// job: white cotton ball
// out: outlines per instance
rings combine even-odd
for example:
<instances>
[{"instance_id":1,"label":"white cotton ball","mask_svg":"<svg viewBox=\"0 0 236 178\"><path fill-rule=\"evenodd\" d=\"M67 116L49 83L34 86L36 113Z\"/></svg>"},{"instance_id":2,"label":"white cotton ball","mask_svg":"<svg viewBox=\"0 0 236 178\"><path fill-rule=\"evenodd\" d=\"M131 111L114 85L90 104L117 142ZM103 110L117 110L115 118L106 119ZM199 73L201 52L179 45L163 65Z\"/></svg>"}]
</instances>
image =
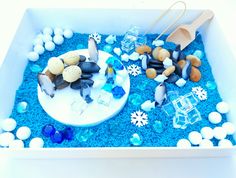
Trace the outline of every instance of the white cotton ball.
<instances>
[{"instance_id":1,"label":"white cotton ball","mask_svg":"<svg viewBox=\"0 0 236 178\"><path fill-rule=\"evenodd\" d=\"M35 62L36 61L39 59L39 54L35 52L29 52L27 56L28 60Z\"/></svg>"},{"instance_id":2,"label":"white cotton ball","mask_svg":"<svg viewBox=\"0 0 236 178\"><path fill-rule=\"evenodd\" d=\"M64 40L63 36L57 34L57 36L56 34L53 38L54 43L58 45L61 45L64 41Z\"/></svg>"},{"instance_id":3,"label":"white cotton ball","mask_svg":"<svg viewBox=\"0 0 236 178\"><path fill-rule=\"evenodd\" d=\"M55 48L55 44L53 42L49 41L50 42L46 42L45 45L45 49L48 51L53 51Z\"/></svg>"},{"instance_id":4,"label":"white cotton ball","mask_svg":"<svg viewBox=\"0 0 236 178\"><path fill-rule=\"evenodd\" d=\"M31 134L31 131L29 127L24 126L19 128L18 129L16 133L17 138L21 140L25 140L29 138Z\"/></svg>"},{"instance_id":5,"label":"white cotton ball","mask_svg":"<svg viewBox=\"0 0 236 178\"><path fill-rule=\"evenodd\" d=\"M180 139L177 144L177 147L180 148L190 148L191 146L191 142L190 144L189 140L185 139Z\"/></svg>"},{"instance_id":6,"label":"white cotton ball","mask_svg":"<svg viewBox=\"0 0 236 178\"><path fill-rule=\"evenodd\" d=\"M10 148L24 148L24 142L21 140L14 140L10 142L9 147Z\"/></svg>"},{"instance_id":7,"label":"white cotton ball","mask_svg":"<svg viewBox=\"0 0 236 178\"><path fill-rule=\"evenodd\" d=\"M233 124L230 122L226 122L224 123L223 123L222 127L224 128L227 133L227 135L233 135L235 132L236 128L235 128L234 124Z\"/></svg>"},{"instance_id":8,"label":"white cotton ball","mask_svg":"<svg viewBox=\"0 0 236 178\"><path fill-rule=\"evenodd\" d=\"M43 34L47 34L52 35L53 33L53 31L51 27L45 27L43 30Z\"/></svg>"},{"instance_id":9,"label":"white cotton ball","mask_svg":"<svg viewBox=\"0 0 236 178\"><path fill-rule=\"evenodd\" d=\"M37 38L33 40L33 44L34 46L37 45L43 45L44 42L42 38Z\"/></svg>"},{"instance_id":10,"label":"white cotton ball","mask_svg":"<svg viewBox=\"0 0 236 178\"><path fill-rule=\"evenodd\" d=\"M64 37L68 39L72 38L73 34L73 31L69 29L65 29L63 33Z\"/></svg>"},{"instance_id":11,"label":"white cotton ball","mask_svg":"<svg viewBox=\"0 0 236 178\"><path fill-rule=\"evenodd\" d=\"M230 109L228 103L221 101L223 102L219 102L216 106L217 111L222 114L224 114L228 113Z\"/></svg>"},{"instance_id":12,"label":"white cotton ball","mask_svg":"<svg viewBox=\"0 0 236 178\"><path fill-rule=\"evenodd\" d=\"M213 124L217 124L221 122L222 121L222 117L220 113L216 112L211 112L208 116L209 121Z\"/></svg>"},{"instance_id":13,"label":"white cotton ball","mask_svg":"<svg viewBox=\"0 0 236 178\"><path fill-rule=\"evenodd\" d=\"M44 144L44 142L42 138L38 137L34 138L30 141L29 146L31 148L43 148Z\"/></svg>"},{"instance_id":14,"label":"white cotton ball","mask_svg":"<svg viewBox=\"0 0 236 178\"><path fill-rule=\"evenodd\" d=\"M228 148L232 147L233 145L231 141L227 139L223 139L219 141L218 145L219 147Z\"/></svg>"},{"instance_id":15,"label":"white cotton ball","mask_svg":"<svg viewBox=\"0 0 236 178\"><path fill-rule=\"evenodd\" d=\"M1 127L4 131L8 132L13 131L16 127L17 124L15 120L11 118L6 118L8 119L4 119L1 123Z\"/></svg>"},{"instance_id":16,"label":"white cotton ball","mask_svg":"<svg viewBox=\"0 0 236 178\"><path fill-rule=\"evenodd\" d=\"M50 41L52 41L52 36L48 34L44 34L43 39L44 43L46 43Z\"/></svg>"},{"instance_id":17,"label":"white cotton ball","mask_svg":"<svg viewBox=\"0 0 236 178\"><path fill-rule=\"evenodd\" d=\"M224 128L222 127L215 127L213 130L214 137L219 140L226 139L224 138L228 135L227 134Z\"/></svg>"},{"instance_id":18,"label":"white cotton ball","mask_svg":"<svg viewBox=\"0 0 236 178\"><path fill-rule=\"evenodd\" d=\"M193 131L189 133L188 138L190 142L194 145L199 145L202 141L202 136L199 132L195 131Z\"/></svg>"},{"instance_id":19,"label":"white cotton ball","mask_svg":"<svg viewBox=\"0 0 236 178\"><path fill-rule=\"evenodd\" d=\"M10 145L9 144L15 139L15 136L10 132L5 132L1 134L0 135L0 146L6 147Z\"/></svg>"},{"instance_id":20,"label":"white cotton ball","mask_svg":"<svg viewBox=\"0 0 236 178\"><path fill-rule=\"evenodd\" d=\"M38 53L39 55L43 54L45 50L43 46L39 44L38 44L34 46L34 52Z\"/></svg>"},{"instance_id":21,"label":"white cotton ball","mask_svg":"<svg viewBox=\"0 0 236 178\"><path fill-rule=\"evenodd\" d=\"M54 30L54 34L57 35L63 35L63 29L62 28L56 27Z\"/></svg>"},{"instance_id":22,"label":"white cotton ball","mask_svg":"<svg viewBox=\"0 0 236 178\"><path fill-rule=\"evenodd\" d=\"M203 139L199 146L199 147L206 148L212 148L214 146L212 142L213 141L211 141L208 139Z\"/></svg>"},{"instance_id":23,"label":"white cotton ball","mask_svg":"<svg viewBox=\"0 0 236 178\"><path fill-rule=\"evenodd\" d=\"M213 136L213 129L209 127L203 127L200 132L203 138L208 139L209 139L209 140L213 138L214 134Z\"/></svg>"}]
</instances>

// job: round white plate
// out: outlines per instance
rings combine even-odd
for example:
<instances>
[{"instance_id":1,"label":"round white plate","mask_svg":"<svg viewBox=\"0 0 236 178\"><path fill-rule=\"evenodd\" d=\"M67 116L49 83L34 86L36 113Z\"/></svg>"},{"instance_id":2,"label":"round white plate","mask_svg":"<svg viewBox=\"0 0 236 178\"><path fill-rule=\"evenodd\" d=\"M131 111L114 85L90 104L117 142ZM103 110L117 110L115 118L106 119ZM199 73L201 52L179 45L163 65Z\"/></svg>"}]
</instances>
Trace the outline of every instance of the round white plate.
<instances>
[{"instance_id":1,"label":"round white plate","mask_svg":"<svg viewBox=\"0 0 236 178\"><path fill-rule=\"evenodd\" d=\"M96 88L92 87L91 93L91 97L94 101L90 104L86 104L86 103L80 95L80 90L74 90L69 87L61 90L57 90L54 97L52 98L47 95L43 92L41 90L40 86L38 86L38 98L41 105L47 114L56 120L60 122L68 125L79 126L84 126L84 127L96 125L114 116L119 113L124 106L128 98L129 93L130 89L130 81L129 76L127 70L125 68L121 71L117 71L117 75L123 76L124 81L122 86L126 93L121 99L115 99L112 97L109 105L108 106L98 103L98 100L100 93L105 91L100 88L102 87ZM99 57L98 64L101 68L98 74L93 74L92 80L96 81L98 79L105 83L106 79L104 74L107 67L106 61L111 55L103 51L99 51ZM80 55L84 55L88 58L88 49L83 49L78 51ZM82 113L80 108L86 108Z\"/></svg>"}]
</instances>

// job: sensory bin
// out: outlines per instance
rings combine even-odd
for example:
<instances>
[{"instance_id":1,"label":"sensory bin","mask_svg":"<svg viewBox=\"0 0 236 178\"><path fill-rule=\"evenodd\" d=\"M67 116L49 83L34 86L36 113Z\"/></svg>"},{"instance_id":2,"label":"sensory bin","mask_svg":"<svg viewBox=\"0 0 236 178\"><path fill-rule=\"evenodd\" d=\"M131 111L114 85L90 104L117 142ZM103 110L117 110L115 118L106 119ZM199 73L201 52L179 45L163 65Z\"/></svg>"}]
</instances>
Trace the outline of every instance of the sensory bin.
<instances>
[{"instance_id":1,"label":"sensory bin","mask_svg":"<svg viewBox=\"0 0 236 178\"><path fill-rule=\"evenodd\" d=\"M22 126L26 126L30 128L31 132L31 136L24 141L25 147L29 147L30 140L35 137L41 137L44 142L44 147L52 148L59 147L132 147L136 146L143 147L175 147L180 139L188 139L190 132L195 131L200 132L203 127L209 127L214 128L220 126L227 121L226 115L222 114L222 121L216 124L210 123L208 117L209 113L216 111L216 105L222 100L217 88L211 69L206 57L207 51L204 50L204 45L200 34L198 33L195 40L187 47L183 51L185 55L192 55L197 50L202 51L200 71L202 76L200 81L194 82L188 80L184 86L180 87L172 83L165 82L166 90L175 92L182 96L192 92L193 88L200 87L207 93L207 98L200 100L196 107L200 114L202 119L194 124L190 124L185 128L173 128L173 117L168 117L161 107L155 106L151 111L145 111L141 109L141 105L147 100L154 101L155 89L161 82L158 82L153 79L147 78L145 70L141 69L142 63L140 59L121 60L121 55L127 53L118 50L121 46L121 42L124 36L116 36L116 40L114 44L107 44L106 39L109 35L101 35L101 42L97 45L99 50L105 51L120 60L129 72L130 84L130 89L128 99L123 109L115 116L97 125L90 127L78 127L66 125L59 122L50 117L43 109L39 102L37 89L38 85L37 77L39 72L42 72L47 65L49 58L59 56L69 51L84 49L88 49L88 42L89 34L74 33L73 37L69 39L65 39L63 44L57 45L53 51L46 51L40 55L38 60L34 62L29 61L25 70L22 84L16 92L15 102L12 114L8 117L16 119L17 124L17 128L11 133L16 134L17 129ZM64 131L64 135L68 138L57 143L48 137L42 134L42 129L49 124L54 127L57 131ZM153 49L156 48L152 43L159 34L147 34L147 45ZM145 121L140 124L135 123L130 119L136 114L141 114ZM176 44L166 42L161 47L170 50L175 50ZM227 135L226 139L230 140L234 146L235 142L232 135ZM216 138L210 139L215 147L220 142ZM163 35L160 40L165 41L167 35ZM163 105L168 104L167 99L164 98ZM131 56L135 49L126 54ZM192 146L198 146L198 144L192 144Z\"/></svg>"}]
</instances>

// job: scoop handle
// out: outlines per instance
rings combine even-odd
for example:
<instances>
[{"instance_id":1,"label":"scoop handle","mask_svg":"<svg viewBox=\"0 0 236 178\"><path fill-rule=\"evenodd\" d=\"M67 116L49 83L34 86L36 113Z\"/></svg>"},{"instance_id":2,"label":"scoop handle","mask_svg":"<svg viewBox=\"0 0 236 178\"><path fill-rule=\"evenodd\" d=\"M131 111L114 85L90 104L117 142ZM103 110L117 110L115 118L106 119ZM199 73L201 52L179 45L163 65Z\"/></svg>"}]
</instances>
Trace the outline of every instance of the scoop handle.
<instances>
[{"instance_id":1,"label":"scoop handle","mask_svg":"<svg viewBox=\"0 0 236 178\"><path fill-rule=\"evenodd\" d=\"M206 10L195 20L194 20L190 26L195 30L196 30L207 21L213 18L214 14L211 10Z\"/></svg>"}]
</instances>

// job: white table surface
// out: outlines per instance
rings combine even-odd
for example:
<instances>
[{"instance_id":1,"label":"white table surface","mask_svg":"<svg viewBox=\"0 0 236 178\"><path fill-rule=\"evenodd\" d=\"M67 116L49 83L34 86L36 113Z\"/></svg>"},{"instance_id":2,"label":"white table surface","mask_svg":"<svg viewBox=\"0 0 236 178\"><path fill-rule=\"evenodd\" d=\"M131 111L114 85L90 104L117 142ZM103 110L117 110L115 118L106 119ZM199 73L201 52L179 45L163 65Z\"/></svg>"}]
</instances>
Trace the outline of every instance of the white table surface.
<instances>
[{"instance_id":1,"label":"white table surface","mask_svg":"<svg viewBox=\"0 0 236 178\"><path fill-rule=\"evenodd\" d=\"M167 8L174 0L119 0L115 1L109 0L37 0L11 0L5 1L1 0L0 11L0 21L1 25L0 30L0 65L1 65L22 16L26 8L33 7L50 7L54 8L67 7L104 8ZM117 170L116 163L117 161L112 160L108 161L107 167L100 169L96 169L96 161L95 159L89 170L85 159L81 165L81 160L52 160L48 161L42 160L10 160L6 158L0 158L0 178L43 178L54 177L58 178L67 177L81 177L85 178L90 177L100 177L104 171L108 172L106 177L129 177L127 172L114 172ZM155 160L150 168L145 172L142 168L142 164L137 160L133 160L134 167L137 168L129 171L136 171L132 173L136 178L143 177L170 178L174 177L179 178L210 178L236 178L236 158L231 157L229 158L205 158L183 159L163 159ZM225 48L230 48L236 57L236 27L235 23L236 15L236 0L186 0L189 9L212 9L219 20L220 20L222 27L221 26L229 45ZM77 167L84 168L78 172ZM95 175L94 171L98 172Z\"/></svg>"}]
</instances>

